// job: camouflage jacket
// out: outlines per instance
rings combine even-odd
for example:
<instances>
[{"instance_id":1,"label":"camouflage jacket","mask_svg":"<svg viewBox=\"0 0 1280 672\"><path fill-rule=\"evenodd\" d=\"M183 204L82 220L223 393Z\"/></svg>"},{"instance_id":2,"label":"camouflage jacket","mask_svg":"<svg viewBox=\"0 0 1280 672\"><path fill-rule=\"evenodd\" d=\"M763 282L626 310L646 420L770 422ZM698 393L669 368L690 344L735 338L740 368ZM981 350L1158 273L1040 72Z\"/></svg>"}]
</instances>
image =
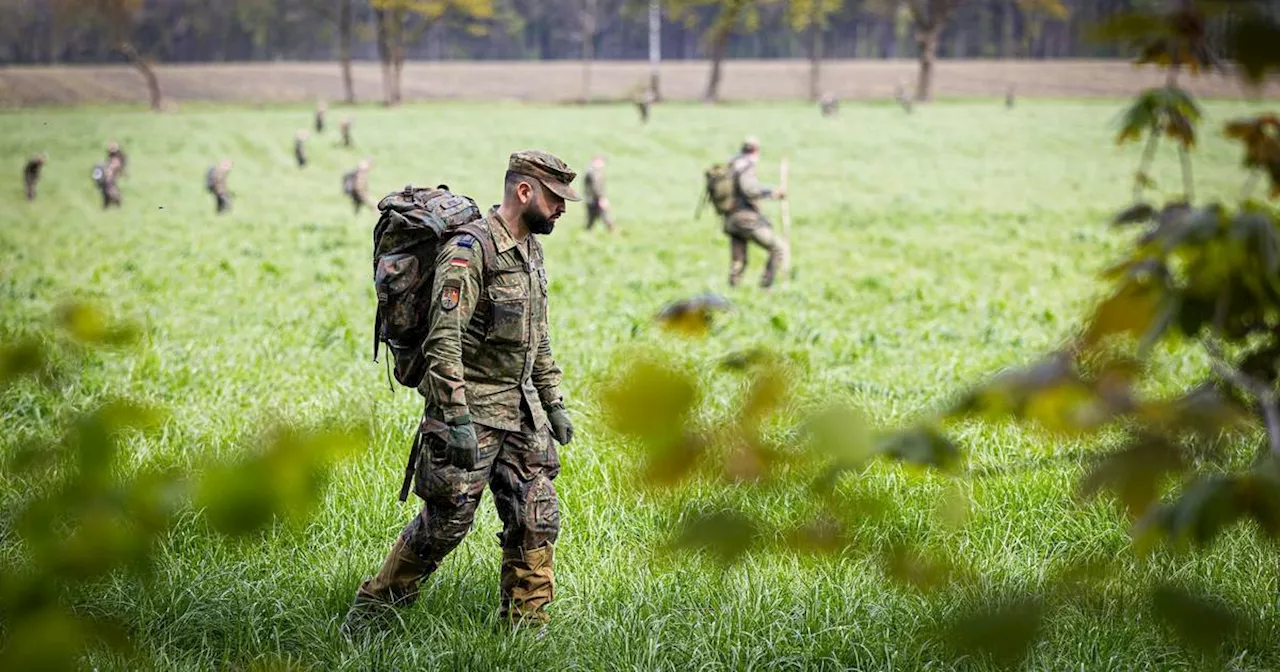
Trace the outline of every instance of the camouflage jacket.
<instances>
[{"instance_id":1,"label":"camouflage jacket","mask_svg":"<svg viewBox=\"0 0 1280 672\"><path fill-rule=\"evenodd\" d=\"M589 204L595 204L605 197L605 182L603 173L592 168L587 171L584 177L584 200Z\"/></svg>"},{"instance_id":2,"label":"camouflage jacket","mask_svg":"<svg viewBox=\"0 0 1280 672\"><path fill-rule=\"evenodd\" d=\"M547 425L544 407L560 402L562 374L552 355L548 325L548 286L541 244L531 235L524 244L516 243L494 207L483 222L490 241L481 241L466 233L456 236L442 247L436 261L434 296L424 348L428 372L419 388L426 398L427 415L445 421L469 412L474 423L501 430L520 431L523 401L528 407L534 428ZM494 268L486 269L483 245L492 244Z\"/></svg>"},{"instance_id":3,"label":"camouflage jacket","mask_svg":"<svg viewBox=\"0 0 1280 672\"><path fill-rule=\"evenodd\" d=\"M732 209L724 220L724 231L731 235L741 235L755 228L770 225L759 210L759 200L773 196L773 190L759 182L756 171L756 165L746 155L740 154L730 159L729 165L736 177L734 204Z\"/></svg>"}]
</instances>

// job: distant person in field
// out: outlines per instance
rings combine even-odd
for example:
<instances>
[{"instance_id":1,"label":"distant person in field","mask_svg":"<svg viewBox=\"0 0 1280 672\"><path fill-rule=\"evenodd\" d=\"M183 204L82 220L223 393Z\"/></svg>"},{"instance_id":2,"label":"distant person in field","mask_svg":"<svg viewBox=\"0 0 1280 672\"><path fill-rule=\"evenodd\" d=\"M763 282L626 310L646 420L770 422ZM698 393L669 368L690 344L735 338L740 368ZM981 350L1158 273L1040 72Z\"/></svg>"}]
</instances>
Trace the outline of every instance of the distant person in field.
<instances>
[{"instance_id":1,"label":"distant person in field","mask_svg":"<svg viewBox=\"0 0 1280 672\"><path fill-rule=\"evenodd\" d=\"M91 176L102 194L104 210L114 206L118 208L122 206L122 195L119 188L118 181L123 168L123 160L120 155L109 155L106 161L95 166Z\"/></svg>"},{"instance_id":2,"label":"distant person in field","mask_svg":"<svg viewBox=\"0 0 1280 672\"><path fill-rule=\"evenodd\" d=\"M1007 90L1006 97L1006 105L1007 109L1014 109L1016 102L1016 94L1015 85L1010 84Z\"/></svg>"},{"instance_id":3,"label":"distant person in field","mask_svg":"<svg viewBox=\"0 0 1280 672\"><path fill-rule=\"evenodd\" d=\"M839 106L839 101L832 93L828 92L822 95L820 99L820 109L823 117L831 117L838 114Z\"/></svg>"},{"instance_id":4,"label":"distant person in field","mask_svg":"<svg viewBox=\"0 0 1280 672\"><path fill-rule=\"evenodd\" d=\"M585 175L583 184L587 211L587 220L586 229L591 230L598 220L603 220L609 232L615 232L615 225L611 212L609 201L605 192L605 177L604 172L606 164L604 157L598 154L593 158Z\"/></svg>"},{"instance_id":5,"label":"distant person in field","mask_svg":"<svg viewBox=\"0 0 1280 672\"><path fill-rule=\"evenodd\" d=\"M219 163L209 168L206 177L206 187L215 197L216 213L221 214L229 210L231 200L227 186L227 178L233 162L229 159L222 159Z\"/></svg>"},{"instance_id":6,"label":"distant person in field","mask_svg":"<svg viewBox=\"0 0 1280 672\"><path fill-rule=\"evenodd\" d=\"M347 116L340 123L340 129L342 142L343 146L349 148L353 146L353 142L351 133L352 121L351 117Z\"/></svg>"},{"instance_id":7,"label":"distant person in field","mask_svg":"<svg viewBox=\"0 0 1280 672\"><path fill-rule=\"evenodd\" d=\"M297 164L299 168L305 167L308 161L306 149L306 142L308 138L308 132L304 129L299 129L295 135L294 151Z\"/></svg>"},{"instance_id":8,"label":"distant person in field","mask_svg":"<svg viewBox=\"0 0 1280 672\"><path fill-rule=\"evenodd\" d=\"M356 214L364 207L374 208L375 204L369 196L368 175L373 165L372 160L366 158L359 162L356 168L343 176L343 192L352 199Z\"/></svg>"},{"instance_id":9,"label":"distant person in field","mask_svg":"<svg viewBox=\"0 0 1280 672\"><path fill-rule=\"evenodd\" d=\"M647 124L649 120L651 107L655 101L655 97L652 90L646 89L640 97L635 102L642 124Z\"/></svg>"},{"instance_id":10,"label":"distant person in field","mask_svg":"<svg viewBox=\"0 0 1280 672\"><path fill-rule=\"evenodd\" d=\"M124 177L127 166L127 157L117 142L113 141L108 143L107 148L107 163L109 164L114 160L118 166L116 177Z\"/></svg>"},{"instance_id":11,"label":"distant person in field","mask_svg":"<svg viewBox=\"0 0 1280 672\"><path fill-rule=\"evenodd\" d=\"M413 474L413 492L424 501L422 511L401 531L377 573L361 583L341 630L350 636L390 617L391 607L406 607L417 599L420 583L434 572L470 530L486 486L491 491L501 523L500 620L511 625L545 625L551 618L546 608L554 596L554 553L561 517L554 480L561 470L557 446L570 444L574 431L560 387L563 375L552 354L548 317L548 285L540 236L551 234L568 201L580 201L571 184L576 175L561 159L542 151L518 151L509 157L500 206L453 229L436 254L427 331L421 346L426 370L418 389L426 400L417 445L405 472Z\"/></svg>"},{"instance_id":12,"label":"distant person in field","mask_svg":"<svg viewBox=\"0 0 1280 672\"><path fill-rule=\"evenodd\" d=\"M317 104L315 112L315 132L319 134L324 132L325 125L325 119L327 110L327 106L323 101Z\"/></svg>"},{"instance_id":13,"label":"distant person in field","mask_svg":"<svg viewBox=\"0 0 1280 672\"><path fill-rule=\"evenodd\" d=\"M895 100L905 112L909 114L913 111L913 107L911 99L907 94L904 85L899 84L895 91Z\"/></svg>"},{"instance_id":14,"label":"distant person in field","mask_svg":"<svg viewBox=\"0 0 1280 672\"><path fill-rule=\"evenodd\" d=\"M739 154L730 159L728 166L735 180L733 205L724 219L724 232L730 237L731 257L729 284L735 287L741 282L747 263L749 245L756 244L768 252L768 260L760 281L761 287L768 288L773 285L778 270L786 267L789 254L789 244L774 232L771 224L761 212L758 204L761 199L786 199L785 190L766 187L759 182L756 171L760 155L759 140L749 136L743 143Z\"/></svg>"},{"instance_id":15,"label":"distant person in field","mask_svg":"<svg viewBox=\"0 0 1280 672\"><path fill-rule=\"evenodd\" d=\"M47 155L42 153L30 158L24 166L23 173L23 178L25 194L27 201L34 201L36 194L36 188L41 176L42 169L47 159Z\"/></svg>"}]
</instances>

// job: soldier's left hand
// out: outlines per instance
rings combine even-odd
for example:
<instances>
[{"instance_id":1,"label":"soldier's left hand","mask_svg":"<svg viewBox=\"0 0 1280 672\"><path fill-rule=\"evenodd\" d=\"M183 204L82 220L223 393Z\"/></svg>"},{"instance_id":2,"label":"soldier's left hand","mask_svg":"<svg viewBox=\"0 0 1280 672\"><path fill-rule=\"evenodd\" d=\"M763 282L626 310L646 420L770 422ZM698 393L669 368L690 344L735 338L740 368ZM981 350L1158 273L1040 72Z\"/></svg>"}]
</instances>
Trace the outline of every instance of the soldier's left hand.
<instances>
[{"instance_id":1,"label":"soldier's left hand","mask_svg":"<svg viewBox=\"0 0 1280 672\"><path fill-rule=\"evenodd\" d=\"M572 423L563 404L556 404L547 408L548 419L551 425L552 433L556 441L561 445L568 445L572 440L574 432L574 428Z\"/></svg>"}]
</instances>

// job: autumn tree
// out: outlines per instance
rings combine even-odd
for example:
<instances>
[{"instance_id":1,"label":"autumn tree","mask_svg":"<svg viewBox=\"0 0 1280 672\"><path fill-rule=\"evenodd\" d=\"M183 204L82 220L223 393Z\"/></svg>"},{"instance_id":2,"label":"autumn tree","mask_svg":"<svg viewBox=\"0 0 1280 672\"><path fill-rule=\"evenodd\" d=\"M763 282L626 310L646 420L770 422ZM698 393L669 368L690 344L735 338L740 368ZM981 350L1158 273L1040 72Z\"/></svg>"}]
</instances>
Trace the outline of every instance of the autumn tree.
<instances>
[{"instance_id":1,"label":"autumn tree","mask_svg":"<svg viewBox=\"0 0 1280 672\"><path fill-rule=\"evenodd\" d=\"M703 38L711 66L708 82L703 98L708 103L718 102L722 71L722 63L725 56L730 36L737 32L751 32L759 28L760 20L759 10L762 4L777 2L775 0L670 0L671 17L683 20L688 27L698 26L709 8L713 11L704 31Z\"/></svg>"},{"instance_id":2,"label":"autumn tree","mask_svg":"<svg viewBox=\"0 0 1280 672\"><path fill-rule=\"evenodd\" d=\"M151 110L159 111L162 107L162 92L153 66L156 58L151 53L139 48L139 29L146 21L148 12L156 12L158 3L154 0L76 0L81 11L92 19L102 30L108 43L137 69L144 79L148 89ZM186 19L178 17L168 26L166 33L170 35L182 27Z\"/></svg>"},{"instance_id":3,"label":"autumn tree","mask_svg":"<svg viewBox=\"0 0 1280 672\"><path fill-rule=\"evenodd\" d=\"M352 104L356 103L352 72L353 6L353 0L301 0L304 7L310 12L336 27L337 33L338 58L343 86L345 104Z\"/></svg>"},{"instance_id":4,"label":"autumn tree","mask_svg":"<svg viewBox=\"0 0 1280 672\"><path fill-rule=\"evenodd\" d=\"M792 30L798 33L808 32L807 51L810 64L809 73L809 98L815 101L822 95L821 76L820 68L823 57L823 34L827 27L829 17L842 9L845 0L792 0L787 6L787 21Z\"/></svg>"},{"instance_id":5,"label":"autumn tree","mask_svg":"<svg viewBox=\"0 0 1280 672\"><path fill-rule=\"evenodd\" d=\"M494 0L372 0L376 21L378 51L382 67L384 90L384 102L388 105L399 105L402 101L401 81L407 46L416 43L426 31L450 15L455 15L469 22L469 28L473 31L483 31L482 22L491 19L494 14Z\"/></svg>"},{"instance_id":6,"label":"autumn tree","mask_svg":"<svg viewBox=\"0 0 1280 672\"><path fill-rule=\"evenodd\" d=\"M930 100L932 96L933 69L936 61L938 45L942 32L959 7L965 0L906 0L906 5L910 11L918 52L919 68L915 99L922 102Z\"/></svg>"}]
</instances>

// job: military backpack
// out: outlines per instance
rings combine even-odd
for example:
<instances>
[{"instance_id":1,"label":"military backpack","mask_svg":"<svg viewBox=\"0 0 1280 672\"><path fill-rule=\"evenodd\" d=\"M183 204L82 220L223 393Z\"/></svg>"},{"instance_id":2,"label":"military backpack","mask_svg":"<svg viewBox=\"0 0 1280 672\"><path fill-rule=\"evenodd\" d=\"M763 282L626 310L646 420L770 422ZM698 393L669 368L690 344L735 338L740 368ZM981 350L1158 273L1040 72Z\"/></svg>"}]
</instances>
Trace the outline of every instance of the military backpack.
<instances>
[{"instance_id":1,"label":"military backpack","mask_svg":"<svg viewBox=\"0 0 1280 672\"><path fill-rule=\"evenodd\" d=\"M378 203L379 217L373 231L373 265L377 310L375 319L374 360L378 357L380 344L385 344L391 355L387 362L397 381L406 387L417 388L427 372L423 344L427 335L432 304L435 267L439 249L456 235L468 233L480 241L486 274L493 265L491 260L497 255L484 225L482 213L473 199L441 189L407 187L389 195Z\"/></svg>"},{"instance_id":2,"label":"military backpack","mask_svg":"<svg viewBox=\"0 0 1280 672\"><path fill-rule=\"evenodd\" d=\"M705 172L705 200L710 203L717 213L722 216L730 214L734 206L737 187L737 174L730 164L720 163L709 167Z\"/></svg>"}]
</instances>

